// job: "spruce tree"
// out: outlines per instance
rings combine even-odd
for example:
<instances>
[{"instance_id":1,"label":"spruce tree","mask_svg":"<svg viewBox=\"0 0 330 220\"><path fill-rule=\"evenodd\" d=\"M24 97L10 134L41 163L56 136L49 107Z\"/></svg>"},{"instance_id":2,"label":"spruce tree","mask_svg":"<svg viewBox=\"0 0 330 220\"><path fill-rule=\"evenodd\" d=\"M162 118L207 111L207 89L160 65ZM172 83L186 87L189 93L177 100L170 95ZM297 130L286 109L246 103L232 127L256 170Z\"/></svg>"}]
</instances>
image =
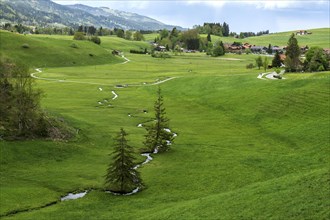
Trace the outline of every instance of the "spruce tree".
<instances>
[{"instance_id":1,"label":"spruce tree","mask_svg":"<svg viewBox=\"0 0 330 220\"><path fill-rule=\"evenodd\" d=\"M147 127L147 133L146 138L144 143L150 152L161 152L168 151L173 140L173 134L170 132L169 127L169 119L164 115L166 114L163 102L163 97L161 94L161 90L159 86L157 93L158 97L154 105L155 115L155 123L150 126Z\"/></svg>"},{"instance_id":2,"label":"spruce tree","mask_svg":"<svg viewBox=\"0 0 330 220\"><path fill-rule=\"evenodd\" d=\"M299 55L300 57L301 52L297 39L296 39L294 34L292 34L288 42L288 45L286 49L286 58L285 63L286 67L286 71L293 72L294 72L298 71L300 64Z\"/></svg>"},{"instance_id":3,"label":"spruce tree","mask_svg":"<svg viewBox=\"0 0 330 220\"><path fill-rule=\"evenodd\" d=\"M211 42L211 36L209 32L207 36L207 41L210 42Z\"/></svg>"},{"instance_id":4,"label":"spruce tree","mask_svg":"<svg viewBox=\"0 0 330 220\"><path fill-rule=\"evenodd\" d=\"M281 67L282 62L279 54L277 50L272 61L272 67Z\"/></svg>"},{"instance_id":5,"label":"spruce tree","mask_svg":"<svg viewBox=\"0 0 330 220\"><path fill-rule=\"evenodd\" d=\"M272 54L272 48L271 44L269 44L268 49L265 51L269 54Z\"/></svg>"},{"instance_id":6,"label":"spruce tree","mask_svg":"<svg viewBox=\"0 0 330 220\"><path fill-rule=\"evenodd\" d=\"M127 134L122 127L117 136L114 140L115 140L115 147L112 160L107 170L107 174L105 176L105 184L107 189L117 193L124 194L130 192L136 188L142 186L142 181L139 172L133 168L134 166L133 160L135 159L133 155L133 147L129 146L126 139Z\"/></svg>"}]
</instances>

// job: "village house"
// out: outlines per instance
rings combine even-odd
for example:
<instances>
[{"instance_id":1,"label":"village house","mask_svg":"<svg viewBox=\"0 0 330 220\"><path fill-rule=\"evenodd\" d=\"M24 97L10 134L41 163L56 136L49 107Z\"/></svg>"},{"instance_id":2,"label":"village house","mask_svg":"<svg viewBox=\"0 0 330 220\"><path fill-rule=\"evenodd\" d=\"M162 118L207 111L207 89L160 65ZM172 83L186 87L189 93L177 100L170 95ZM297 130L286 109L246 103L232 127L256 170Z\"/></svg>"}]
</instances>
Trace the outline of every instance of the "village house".
<instances>
[{"instance_id":1,"label":"village house","mask_svg":"<svg viewBox=\"0 0 330 220\"><path fill-rule=\"evenodd\" d=\"M273 46L272 48L272 52L273 54L277 52L280 54L284 53L286 48L285 46L280 46L282 47L278 46Z\"/></svg>"},{"instance_id":2,"label":"village house","mask_svg":"<svg viewBox=\"0 0 330 220\"><path fill-rule=\"evenodd\" d=\"M253 46L250 48L253 54L254 53L265 53L268 48L263 46L254 46L256 45Z\"/></svg>"},{"instance_id":3,"label":"village house","mask_svg":"<svg viewBox=\"0 0 330 220\"><path fill-rule=\"evenodd\" d=\"M242 47L242 49L247 49L252 47L253 46L248 43L244 43Z\"/></svg>"},{"instance_id":4,"label":"village house","mask_svg":"<svg viewBox=\"0 0 330 220\"><path fill-rule=\"evenodd\" d=\"M305 31L307 30L299 30L301 31L298 31L297 30L296 35L302 35L313 34L310 32Z\"/></svg>"}]
</instances>

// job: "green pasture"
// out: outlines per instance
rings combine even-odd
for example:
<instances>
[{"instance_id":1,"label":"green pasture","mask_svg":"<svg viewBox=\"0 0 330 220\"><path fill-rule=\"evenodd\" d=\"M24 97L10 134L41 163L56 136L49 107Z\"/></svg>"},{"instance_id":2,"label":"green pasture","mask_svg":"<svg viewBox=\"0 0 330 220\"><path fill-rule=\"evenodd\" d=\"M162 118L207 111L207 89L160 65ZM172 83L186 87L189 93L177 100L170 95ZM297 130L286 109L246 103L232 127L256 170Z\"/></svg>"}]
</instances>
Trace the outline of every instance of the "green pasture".
<instances>
[{"instance_id":1,"label":"green pasture","mask_svg":"<svg viewBox=\"0 0 330 220\"><path fill-rule=\"evenodd\" d=\"M7 57L28 65L32 68L43 68L59 66L75 66L75 67L79 66L120 63L124 61L122 58L111 55L112 50L120 50L127 53L132 49L137 50L143 50L147 47L148 51L150 46L147 42L128 41L120 38L108 36L106 37L101 37L101 46L88 41L81 41L73 40L73 36L43 35L24 35L16 34L5 31L0 31L0 37L1 41L0 46L0 55ZM23 48L22 45L28 45L29 48ZM71 47L74 43L78 48Z\"/></svg>"},{"instance_id":2,"label":"green pasture","mask_svg":"<svg viewBox=\"0 0 330 220\"><path fill-rule=\"evenodd\" d=\"M215 42L219 40L228 43L233 43L234 41L239 42L245 43L245 42L249 43L253 45L263 46L267 46L270 44L274 46L286 46L289 39L292 33L296 33L298 31L288 31L290 32L271 33L273 34L251 37L246 38L242 39L239 39L231 37L225 37L211 36L212 41ZM314 46L318 46L324 48L330 48L329 36L330 34L330 28L322 28L318 29L312 29L306 31L313 33L309 35L296 35L296 37L300 46L304 46L308 45L310 47ZM206 37L208 35L202 35L202 37Z\"/></svg>"},{"instance_id":3,"label":"green pasture","mask_svg":"<svg viewBox=\"0 0 330 220\"><path fill-rule=\"evenodd\" d=\"M2 219L179 219L330 219L329 187L330 97L329 91L330 72L319 73L285 74L285 80L258 80L259 69L246 70L245 65L254 61L255 55L226 55L220 58L211 58L202 53L184 54L165 59L126 53L131 48L144 47L145 43L128 41L112 37L103 37L100 50L117 49L124 51L130 62L123 64L124 59L112 58L108 64L96 55L97 62L81 65L66 65L60 61L57 66L48 55L44 58L48 63L37 76L52 80L36 80L36 85L44 91L42 105L49 113L66 121L78 131L76 137L68 141L31 140L27 141L0 141L1 167L0 215ZM145 190L131 196L116 196L103 192L103 180L113 147L113 138L122 126L127 131L129 142L136 150L136 163L142 162L145 158L139 155L146 131L136 125L152 120L157 88L153 83L170 77L174 78L160 85L163 93L165 106L172 130L178 134L170 152L153 155L153 160L139 169L145 184ZM29 39L31 45L37 40L58 46L72 43L71 39L36 37L18 36L24 40ZM60 202L60 198L70 192L81 192L88 189L92 190L83 198ZM1 45L1 52L8 57L20 58L23 53L19 47L10 52ZM58 202L46 208L37 208L53 202ZM115 88L117 84L129 86L125 88ZM119 96L114 100L112 90Z\"/></svg>"}]
</instances>

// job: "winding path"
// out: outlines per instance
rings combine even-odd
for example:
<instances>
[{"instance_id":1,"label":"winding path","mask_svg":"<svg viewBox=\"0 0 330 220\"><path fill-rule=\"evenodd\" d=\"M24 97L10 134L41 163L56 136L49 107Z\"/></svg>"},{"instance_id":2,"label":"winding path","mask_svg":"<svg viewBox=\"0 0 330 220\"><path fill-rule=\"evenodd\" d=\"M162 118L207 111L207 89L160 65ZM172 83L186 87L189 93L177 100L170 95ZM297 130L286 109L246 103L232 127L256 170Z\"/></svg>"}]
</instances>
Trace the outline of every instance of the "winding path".
<instances>
[{"instance_id":1,"label":"winding path","mask_svg":"<svg viewBox=\"0 0 330 220\"><path fill-rule=\"evenodd\" d=\"M261 73L256 77L259 79L266 80L267 77L267 79L269 79L274 80L279 79L274 77L276 75L278 75L276 72L264 72L266 73ZM278 74L281 75L283 75L285 72L285 70L280 70L282 71ZM265 79L264 77L266 74L266 77ZM281 78L284 79L286 78Z\"/></svg>"},{"instance_id":2,"label":"winding path","mask_svg":"<svg viewBox=\"0 0 330 220\"><path fill-rule=\"evenodd\" d=\"M40 80L52 81L62 83L75 83L84 84L97 85L112 86L116 86L113 84L107 84L91 82L86 82L71 80L56 79L50 78L41 77L34 75L42 73L42 70L39 68L34 69L38 72L31 73L30 76L33 78ZM163 80L157 81L153 83L133 84L124 84L130 87L147 86L151 86L161 84L168 81L179 77L171 77ZM119 64L125 64L131 61L123 55L122 54L122 58L123 58L126 60L123 62ZM101 88L100 91L102 91Z\"/></svg>"}]
</instances>

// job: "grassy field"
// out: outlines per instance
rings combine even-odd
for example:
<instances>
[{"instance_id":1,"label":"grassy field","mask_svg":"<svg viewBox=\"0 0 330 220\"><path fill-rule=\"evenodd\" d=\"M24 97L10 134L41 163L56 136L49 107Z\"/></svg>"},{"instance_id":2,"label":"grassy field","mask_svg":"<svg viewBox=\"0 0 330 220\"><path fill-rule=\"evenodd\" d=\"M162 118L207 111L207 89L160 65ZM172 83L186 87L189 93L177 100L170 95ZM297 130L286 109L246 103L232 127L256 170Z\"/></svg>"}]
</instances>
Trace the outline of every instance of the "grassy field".
<instances>
[{"instance_id":1,"label":"grassy field","mask_svg":"<svg viewBox=\"0 0 330 220\"><path fill-rule=\"evenodd\" d=\"M330 97L330 72L310 74L285 74L285 80L261 80L256 78L260 70L245 70L246 64L254 61L254 55L229 55L219 58L211 58L201 53L180 55L167 59L158 59L145 55L126 54L128 63L122 64L123 60L117 60L106 63L100 58L95 64L76 66L57 65L47 56L47 64L37 76L51 78L58 81L37 80L37 84L46 94L42 101L42 106L55 116L63 118L79 131L75 139L65 142L55 142L43 140L0 142L1 156L0 174L1 178L0 215L3 219L198 219L330 219L329 187ZM157 87L149 84L170 77L177 77L161 84L167 112L172 130L178 134L171 151L160 155L153 155L154 160L140 169L146 187L143 191L131 196L116 196L102 192L103 180L113 147L112 139L122 126L129 134L128 139L136 151L137 163L145 159L137 153L143 146L143 135L147 132L136 126L151 119ZM101 49L120 49L127 52L131 47L142 48L146 45L140 42L131 42L109 37L102 39ZM82 199L60 202L60 197L70 192L83 191L87 189L94 189ZM29 36L30 47L36 40L49 41L58 46L66 42L70 45L72 41L66 38L51 39ZM11 52L1 49L6 56L20 57L22 53L20 48ZM122 89L114 88L118 84L135 84ZM28 211L6 216L5 215L24 210ZM113 100L112 90L119 95ZM58 202L48 207L38 208L54 202ZM238 60L228 60L222 58L235 58ZM142 110L148 110L147 115Z\"/></svg>"},{"instance_id":2,"label":"grassy field","mask_svg":"<svg viewBox=\"0 0 330 220\"><path fill-rule=\"evenodd\" d=\"M244 39L238 39L230 37L224 37L212 36L212 41L222 40L224 42L229 43L233 43L234 41L239 42L245 43L245 42L249 43L253 45L264 46L268 46L269 44L273 45L282 46L286 46L289 39L292 33L296 33L296 31L288 31L290 32L272 33L272 34L253 37L249 37ZM318 46L324 48L330 48L329 35L330 37L330 28L323 28L319 29L312 29L307 31L313 33L310 35L297 35L296 37L300 46L304 46L308 45L310 47L314 46Z\"/></svg>"},{"instance_id":3,"label":"grassy field","mask_svg":"<svg viewBox=\"0 0 330 220\"><path fill-rule=\"evenodd\" d=\"M43 35L25 35L15 34L4 31L0 31L0 37L1 41L0 48L0 56L5 56L26 64L33 68L63 66L79 66L105 64L111 64L123 62L123 59L116 57L111 54L112 50L116 49L125 52L129 52L130 49L139 50L149 49L149 44L145 42L128 41L117 37L101 37L101 46L88 41L81 41L73 40L73 36ZM29 48L23 48L22 45L28 45ZM76 48L72 47L73 43L78 47Z\"/></svg>"}]
</instances>

